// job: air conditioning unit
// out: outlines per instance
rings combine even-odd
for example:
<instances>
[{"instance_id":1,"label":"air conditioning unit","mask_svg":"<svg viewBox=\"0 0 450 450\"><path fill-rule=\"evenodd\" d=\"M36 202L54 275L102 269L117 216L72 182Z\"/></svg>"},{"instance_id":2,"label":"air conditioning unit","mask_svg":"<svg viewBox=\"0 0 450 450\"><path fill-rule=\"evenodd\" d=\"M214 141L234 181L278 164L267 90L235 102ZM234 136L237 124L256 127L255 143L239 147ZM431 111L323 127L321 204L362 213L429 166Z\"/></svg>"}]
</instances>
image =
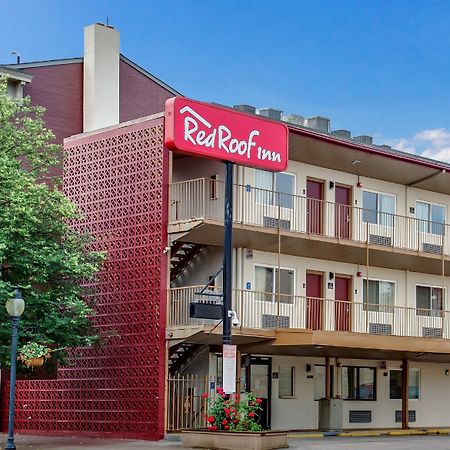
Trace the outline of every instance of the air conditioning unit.
<instances>
[{"instance_id":1,"label":"air conditioning unit","mask_svg":"<svg viewBox=\"0 0 450 450\"><path fill-rule=\"evenodd\" d=\"M442 328L428 327L423 327L422 331L422 335L423 337L432 338L442 338L443 336L442 332Z\"/></svg>"},{"instance_id":2,"label":"air conditioning unit","mask_svg":"<svg viewBox=\"0 0 450 450\"><path fill-rule=\"evenodd\" d=\"M416 422L416 410L409 410L408 413L408 422ZM396 410L395 413L395 422L402 422L403 415L401 410Z\"/></svg>"},{"instance_id":3,"label":"air conditioning unit","mask_svg":"<svg viewBox=\"0 0 450 450\"><path fill-rule=\"evenodd\" d=\"M369 243L372 244L387 246L391 247L392 245L392 239L390 236L386 236L370 234L369 239Z\"/></svg>"},{"instance_id":4,"label":"air conditioning unit","mask_svg":"<svg viewBox=\"0 0 450 450\"><path fill-rule=\"evenodd\" d=\"M276 228L280 227L280 229L290 230L291 228L291 224L290 220L274 218L275 217L264 216L263 219L263 224L265 227L272 228Z\"/></svg>"},{"instance_id":5,"label":"air conditioning unit","mask_svg":"<svg viewBox=\"0 0 450 450\"><path fill-rule=\"evenodd\" d=\"M349 422L352 423L370 423L372 420L372 414L371 410L349 410Z\"/></svg>"},{"instance_id":6,"label":"air conditioning unit","mask_svg":"<svg viewBox=\"0 0 450 450\"><path fill-rule=\"evenodd\" d=\"M383 335L391 335L392 333L392 328L391 324L377 323L370 323L369 326L369 332L370 334Z\"/></svg>"},{"instance_id":7,"label":"air conditioning unit","mask_svg":"<svg viewBox=\"0 0 450 450\"><path fill-rule=\"evenodd\" d=\"M443 246L442 245L427 243L423 243L423 251L425 252L438 254L442 254L443 250Z\"/></svg>"},{"instance_id":8,"label":"air conditioning unit","mask_svg":"<svg viewBox=\"0 0 450 450\"><path fill-rule=\"evenodd\" d=\"M290 326L290 320L289 316L279 316L275 315L263 314L262 317L262 328L289 328Z\"/></svg>"}]
</instances>

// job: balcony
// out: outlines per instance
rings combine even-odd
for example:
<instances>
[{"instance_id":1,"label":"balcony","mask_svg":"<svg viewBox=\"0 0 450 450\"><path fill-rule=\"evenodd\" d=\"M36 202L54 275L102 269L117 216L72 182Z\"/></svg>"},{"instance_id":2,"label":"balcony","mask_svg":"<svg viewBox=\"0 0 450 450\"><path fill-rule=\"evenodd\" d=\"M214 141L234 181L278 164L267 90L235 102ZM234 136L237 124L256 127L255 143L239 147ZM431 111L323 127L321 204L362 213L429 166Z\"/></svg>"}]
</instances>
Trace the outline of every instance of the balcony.
<instances>
[{"instance_id":1,"label":"balcony","mask_svg":"<svg viewBox=\"0 0 450 450\"><path fill-rule=\"evenodd\" d=\"M446 275L450 273L450 242L448 225L421 220L411 217L385 213L307 198L303 196L278 193L245 185L235 184L234 189L234 245L253 249L367 265L437 274L441 274L444 266ZM182 235L186 241L220 246L223 242L223 183L215 180L201 178L172 184L170 188L171 198L169 232Z\"/></svg>"},{"instance_id":2,"label":"balcony","mask_svg":"<svg viewBox=\"0 0 450 450\"><path fill-rule=\"evenodd\" d=\"M450 311L422 309L409 307L348 302L344 301L234 289L232 297L232 309L236 311L241 324L239 328L233 327L235 343L248 346L242 350L266 352L270 354L282 353L283 350L290 349L292 354L299 351L319 355L331 349L345 357L370 357L372 351L375 358L389 358L396 354L401 360L401 353L424 359L430 355L448 355L450 362ZM171 289L169 293L167 328L174 339L181 338L202 343L221 344L221 321L205 319L194 319L189 317L189 304L194 301L211 301L212 297L195 294L201 290L202 285ZM220 292L215 288L214 293Z\"/></svg>"}]
</instances>

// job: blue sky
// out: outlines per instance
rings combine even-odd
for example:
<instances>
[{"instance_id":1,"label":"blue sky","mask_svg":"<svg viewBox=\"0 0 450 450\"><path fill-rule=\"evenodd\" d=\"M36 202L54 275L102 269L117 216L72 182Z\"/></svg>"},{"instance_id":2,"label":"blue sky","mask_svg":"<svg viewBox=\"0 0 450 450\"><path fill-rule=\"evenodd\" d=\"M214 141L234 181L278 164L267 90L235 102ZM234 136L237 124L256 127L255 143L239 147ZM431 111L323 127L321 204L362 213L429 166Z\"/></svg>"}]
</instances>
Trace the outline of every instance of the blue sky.
<instances>
[{"instance_id":1,"label":"blue sky","mask_svg":"<svg viewBox=\"0 0 450 450\"><path fill-rule=\"evenodd\" d=\"M25 61L81 56L83 52L83 27L94 22L108 22L121 31L121 49L124 54L187 96L200 100L217 102L229 105L245 103L260 107L269 106L305 116L322 115L332 119L332 129L345 128L354 133L374 135L376 144L388 143L400 149L450 161L450 1L388 0L148 0L109 1L103 0L22 0L0 17L0 63L15 62L11 50L17 50Z\"/></svg>"}]
</instances>

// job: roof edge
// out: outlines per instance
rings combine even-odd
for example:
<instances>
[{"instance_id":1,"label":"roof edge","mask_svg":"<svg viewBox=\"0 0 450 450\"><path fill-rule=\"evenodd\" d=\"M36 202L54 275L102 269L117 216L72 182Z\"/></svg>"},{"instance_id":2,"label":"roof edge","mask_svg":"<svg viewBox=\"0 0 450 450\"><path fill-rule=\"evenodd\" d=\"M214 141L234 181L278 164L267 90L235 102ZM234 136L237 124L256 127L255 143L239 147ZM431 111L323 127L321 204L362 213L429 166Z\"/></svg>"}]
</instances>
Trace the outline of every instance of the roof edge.
<instances>
[{"instance_id":1,"label":"roof edge","mask_svg":"<svg viewBox=\"0 0 450 450\"><path fill-rule=\"evenodd\" d=\"M12 69L22 69L36 67L41 67L59 65L73 64L83 62L82 56L77 58L70 58L54 60L50 60L30 62L25 63L15 64L3 65L6 67Z\"/></svg>"},{"instance_id":2,"label":"roof edge","mask_svg":"<svg viewBox=\"0 0 450 450\"><path fill-rule=\"evenodd\" d=\"M400 160L409 163L419 165L434 169L450 172L450 164L445 162L427 158L411 153L404 152L394 149L385 149L379 146L367 145L329 134L323 133L304 127L297 127L290 124L286 123L290 132L333 144L351 148L363 152L375 154L389 158Z\"/></svg>"},{"instance_id":3,"label":"roof edge","mask_svg":"<svg viewBox=\"0 0 450 450\"><path fill-rule=\"evenodd\" d=\"M120 54L120 60L121 60L132 67L136 70L138 71L148 78L152 80L168 91L172 94L176 96L182 96L182 94L155 76L122 54Z\"/></svg>"}]
</instances>

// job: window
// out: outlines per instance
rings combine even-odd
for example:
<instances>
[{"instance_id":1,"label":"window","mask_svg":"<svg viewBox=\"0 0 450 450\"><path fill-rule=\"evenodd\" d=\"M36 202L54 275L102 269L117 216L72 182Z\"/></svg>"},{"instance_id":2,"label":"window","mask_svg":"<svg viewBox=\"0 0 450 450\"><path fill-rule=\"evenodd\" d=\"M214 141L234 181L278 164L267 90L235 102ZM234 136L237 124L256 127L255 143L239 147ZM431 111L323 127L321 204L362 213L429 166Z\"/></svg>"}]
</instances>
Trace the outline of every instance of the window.
<instances>
[{"instance_id":1,"label":"window","mask_svg":"<svg viewBox=\"0 0 450 450\"><path fill-rule=\"evenodd\" d=\"M416 216L418 220L418 231L428 233L439 235L444 235L445 211L445 207L440 205L433 204L424 202L416 202Z\"/></svg>"},{"instance_id":2,"label":"window","mask_svg":"<svg viewBox=\"0 0 450 450\"><path fill-rule=\"evenodd\" d=\"M443 308L443 289L439 287L423 286L418 285L416 288L416 314L424 316L439 316Z\"/></svg>"},{"instance_id":3,"label":"window","mask_svg":"<svg viewBox=\"0 0 450 450\"><path fill-rule=\"evenodd\" d=\"M376 369L373 367L353 367L349 366L342 368L342 395L344 400L376 400Z\"/></svg>"},{"instance_id":4,"label":"window","mask_svg":"<svg viewBox=\"0 0 450 450\"><path fill-rule=\"evenodd\" d=\"M315 365L314 370L314 400L320 400L321 398L325 398L326 392L326 365ZM330 369L331 381L330 379L331 387L331 397L335 396L333 392L334 380L334 376L333 366L331 366Z\"/></svg>"},{"instance_id":5,"label":"window","mask_svg":"<svg viewBox=\"0 0 450 450\"><path fill-rule=\"evenodd\" d=\"M390 392L389 390L390 399L401 399L402 387L402 370L398 369L394 369L389 371ZM420 369L409 369L408 399L420 399Z\"/></svg>"},{"instance_id":6,"label":"window","mask_svg":"<svg viewBox=\"0 0 450 450\"><path fill-rule=\"evenodd\" d=\"M217 200L218 198L218 192L217 194L218 188L218 176L216 175L211 175L210 178L209 182L210 186L210 200Z\"/></svg>"},{"instance_id":7,"label":"window","mask_svg":"<svg viewBox=\"0 0 450 450\"><path fill-rule=\"evenodd\" d=\"M387 312L391 312L391 308L388 307L395 305L395 283L390 281L370 280L363 280L363 294L364 310Z\"/></svg>"},{"instance_id":8,"label":"window","mask_svg":"<svg viewBox=\"0 0 450 450\"><path fill-rule=\"evenodd\" d=\"M395 213L395 196L386 194L381 194L367 191L363 191L363 222L386 226L393 227L393 216Z\"/></svg>"},{"instance_id":9,"label":"window","mask_svg":"<svg viewBox=\"0 0 450 450\"><path fill-rule=\"evenodd\" d=\"M277 301L278 296L274 294L280 294L279 297L280 301L286 303L292 303L292 297L294 290L294 270L288 269L281 269L262 266L255 266L255 288L257 292L264 293L260 299L268 301ZM278 283L280 283L280 286L278 290Z\"/></svg>"},{"instance_id":10,"label":"window","mask_svg":"<svg viewBox=\"0 0 450 450\"><path fill-rule=\"evenodd\" d=\"M295 193L295 176L287 173L274 173L261 170L255 170L255 186L259 189L256 194L256 201L259 203L293 209L293 196Z\"/></svg>"},{"instance_id":11,"label":"window","mask_svg":"<svg viewBox=\"0 0 450 450\"><path fill-rule=\"evenodd\" d=\"M287 398L294 397L295 393L295 367L285 367L279 366L279 398Z\"/></svg>"}]
</instances>

